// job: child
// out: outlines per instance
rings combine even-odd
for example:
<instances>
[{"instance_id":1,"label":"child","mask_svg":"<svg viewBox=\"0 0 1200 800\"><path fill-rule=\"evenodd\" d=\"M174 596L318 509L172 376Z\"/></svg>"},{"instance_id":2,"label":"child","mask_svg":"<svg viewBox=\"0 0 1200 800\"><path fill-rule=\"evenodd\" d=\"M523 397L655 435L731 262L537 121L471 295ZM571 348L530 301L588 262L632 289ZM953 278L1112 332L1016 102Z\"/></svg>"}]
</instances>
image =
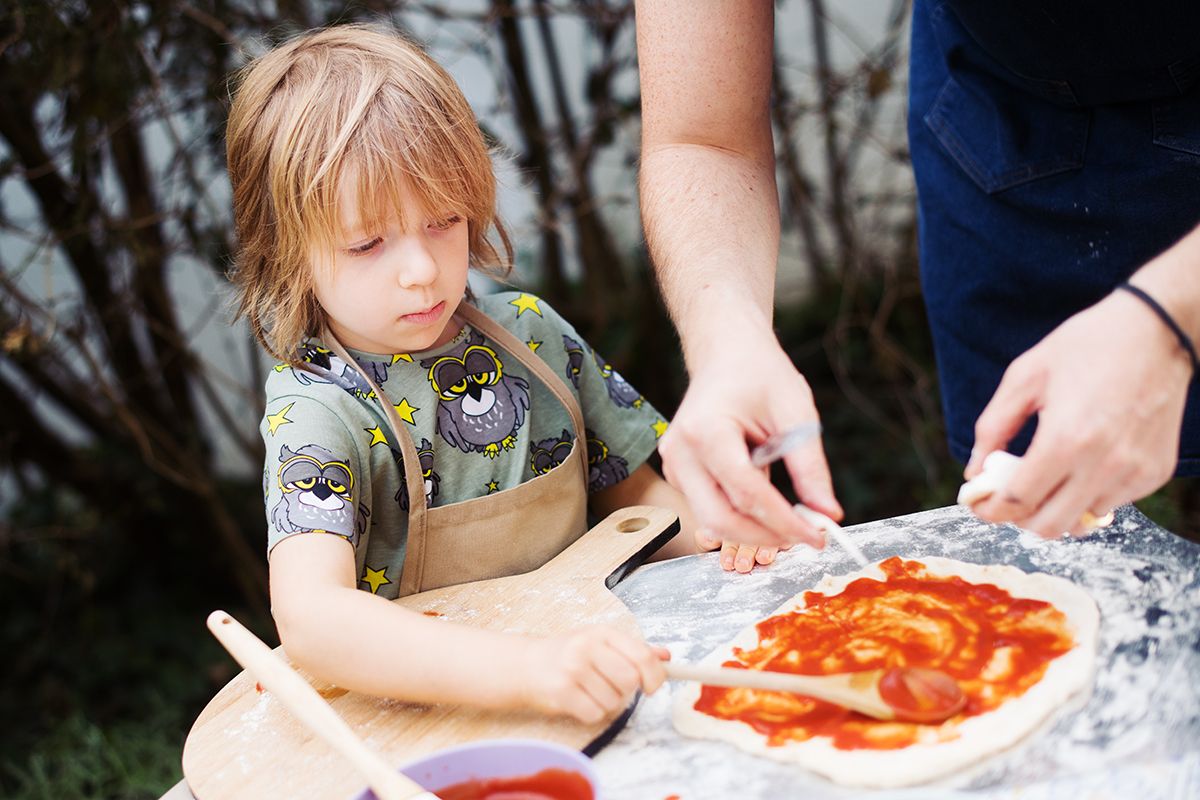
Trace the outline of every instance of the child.
<instances>
[{"instance_id":1,"label":"child","mask_svg":"<svg viewBox=\"0 0 1200 800\"><path fill-rule=\"evenodd\" d=\"M495 176L476 120L453 80L421 51L397 36L357 25L303 35L256 60L241 73L228 124L227 147L240 249L234 274L240 306L264 348L283 361L268 378L262 434L267 450L264 475L272 610L289 656L312 673L345 688L419 702L454 702L501 708L528 706L593 722L622 708L637 687L652 693L663 680L662 651L617 630L598 626L552 640L515 636L434 621L387 600L446 585L529 571L548 561L587 529L585 504L600 516L634 503L667 506L679 512L684 530L659 552L662 557L697 552L689 513L681 497L645 463L667 423L544 302L523 292L473 299L466 288L469 265L505 274L512 250L495 214ZM493 228L506 254L502 257L488 237Z\"/></svg>"}]
</instances>

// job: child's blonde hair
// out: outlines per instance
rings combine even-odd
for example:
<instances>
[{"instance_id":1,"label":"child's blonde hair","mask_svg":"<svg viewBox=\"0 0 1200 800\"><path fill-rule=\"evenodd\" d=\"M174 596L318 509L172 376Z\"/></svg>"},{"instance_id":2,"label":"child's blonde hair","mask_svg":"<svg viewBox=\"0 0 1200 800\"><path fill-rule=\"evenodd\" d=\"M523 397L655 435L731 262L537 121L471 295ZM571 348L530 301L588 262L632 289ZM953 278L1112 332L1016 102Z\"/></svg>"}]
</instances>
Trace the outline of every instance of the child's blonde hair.
<instances>
[{"instance_id":1,"label":"child's blonde hair","mask_svg":"<svg viewBox=\"0 0 1200 800\"><path fill-rule=\"evenodd\" d=\"M296 365L298 344L319 331L323 318L313 290L311 255L314 244L332 249L342 233L337 200L340 180L351 170L356 180L361 221L367 232L398 215L403 220L400 190L405 181L429 213L460 214L468 223L471 265L504 274L511 268L512 246L495 212L495 180L487 147L472 111L453 79L420 49L395 33L361 25L346 25L300 35L256 59L239 72L227 129L227 159L232 188L238 251L232 276L238 291L238 316L246 316L257 339L275 357ZM503 256L487 238L493 227L499 235Z\"/></svg>"}]
</instances>

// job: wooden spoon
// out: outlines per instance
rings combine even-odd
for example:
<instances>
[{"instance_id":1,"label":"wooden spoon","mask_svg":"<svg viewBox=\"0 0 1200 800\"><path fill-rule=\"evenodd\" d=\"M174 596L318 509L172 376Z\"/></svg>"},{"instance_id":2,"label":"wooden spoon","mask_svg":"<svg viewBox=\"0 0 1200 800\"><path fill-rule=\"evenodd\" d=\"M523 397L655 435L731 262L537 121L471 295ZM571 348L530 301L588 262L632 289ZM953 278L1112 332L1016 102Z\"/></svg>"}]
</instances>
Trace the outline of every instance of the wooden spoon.
<instances>
[{"instance_id":1,"label":"wooden spoon","mask_svg":"<svg viewBox=\"0 0 1200 800\"><path fill-rule=\"evenodd\" d=\"M366 745L311 685L256 636L224 611L211 612L206 625L234 659L311 731L354 764L369 786L380 800L439 800L436 795L428 791L390 765L377 753Z\"/></svg>"},{"instance_id":2,"label":"wooden spoon","mask_svg":"<svg viewBox=\"0 0 1200 800\"><path fill-rule=\"evenodd\" d=\"M925 723L941 722L960 711L966 705L966 697L954 679L939 670L908 667L881 669L821 676L812 676L769 671L666 662L667 678L674 680L691 680L710 685L795 693L832 703L877 719Z\"/></svg>"}]
</instances>

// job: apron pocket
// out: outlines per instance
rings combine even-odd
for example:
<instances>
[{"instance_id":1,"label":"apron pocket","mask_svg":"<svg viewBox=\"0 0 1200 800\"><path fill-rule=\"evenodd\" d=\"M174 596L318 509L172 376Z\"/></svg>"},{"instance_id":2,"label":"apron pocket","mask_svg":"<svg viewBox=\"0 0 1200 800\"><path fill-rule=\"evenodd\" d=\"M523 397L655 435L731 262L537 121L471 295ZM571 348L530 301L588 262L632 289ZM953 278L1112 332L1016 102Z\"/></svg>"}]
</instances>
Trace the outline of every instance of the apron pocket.
<instances>
[{"instance_id":1,"label":"apron pocket","mask_svg":"<svg viewBox=\"0 0 1200 800\"><path fill-rule=\"evenodd\" d=\"M1193 91L1188 96L1169 101L1154 103L1153 108L1153 141L1155 145L1193 155L1200 156L1200 92Z\"/></svg>"},{"instance_id":2,"label":"apron pocket","mask_svg":"<svg viewBox=\"0 0 1200 800\"><path fill-rule=\"evenodd\" d=\"M972 76L980 85L963 84L952 75L946 81L932 107L924 117L924 122L950 156L983 191L992 194L1041 178L1082 167L1089 128L1089 114L1085 111L1058 106L984 76Z\"/></svg>"}]
</instances>

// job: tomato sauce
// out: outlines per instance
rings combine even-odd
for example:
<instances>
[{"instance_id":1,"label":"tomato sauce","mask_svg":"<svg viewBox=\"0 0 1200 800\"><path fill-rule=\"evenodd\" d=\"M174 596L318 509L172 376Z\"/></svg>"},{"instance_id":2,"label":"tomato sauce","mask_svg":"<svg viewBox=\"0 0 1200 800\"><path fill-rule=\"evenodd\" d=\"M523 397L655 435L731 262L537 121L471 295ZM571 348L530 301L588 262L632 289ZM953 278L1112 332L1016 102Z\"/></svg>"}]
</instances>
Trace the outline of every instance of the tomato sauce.
<instances>
[{"instance_id":1,"label":"tomato sauce","mask_svg":"<svg viewBox=\"0 0 1200 800\"><path fill-rule=\"evenodd\" d=\"M994 584L972 584L960 578L930 575L921 562L893 557L879 564L886 579L859 578L834 596L812 591L804 594L804 607L758 623L759 644L753 649L736 648L724 666L817 675L908 666L941 670L957 681L968 700L964 710L940 725L875 720L828 703L794 694L703 685L695 709L718 719L744 722L766 737L771 746L826 735L838 749L898 749L920 742L934 742L955 738L957 724L966 718L984 713L1023 693L1041 679L1049 663L1075 646L1065 615L1047 602L1014 597ZM903 704L905 686L881 687Z\"/></svg>"},{"instance_id":2,"label":"tomato sauce","mask_svg":"<svg viewBox=\"0 0 1200 800\"><path fill-rule=\"evenodd\" d=\"M435 794L442 800L593 800L594 794L590 783L586 777L580 773L568 770L552 768L527 776L491 778L467 781L436 790Z\"/></svg>"}]
</instances>

